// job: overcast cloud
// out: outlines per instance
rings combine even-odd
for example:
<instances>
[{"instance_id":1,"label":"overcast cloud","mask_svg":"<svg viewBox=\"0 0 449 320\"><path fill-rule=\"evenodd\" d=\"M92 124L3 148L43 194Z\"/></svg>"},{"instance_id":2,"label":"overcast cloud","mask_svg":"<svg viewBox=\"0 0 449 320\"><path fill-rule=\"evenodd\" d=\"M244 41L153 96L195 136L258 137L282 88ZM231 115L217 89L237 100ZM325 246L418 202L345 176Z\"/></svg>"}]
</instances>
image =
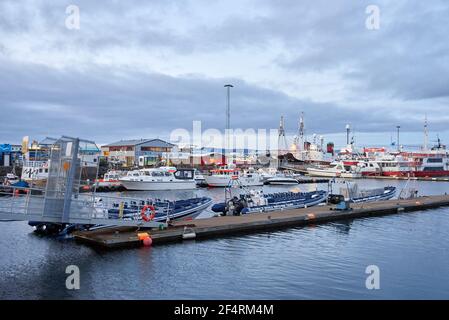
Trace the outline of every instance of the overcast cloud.
<instances>
[{"instance_id":1,"label":"overcast cloud","mask_svg":"<svg viewBox=\"0 0 449 320\"><path fill-rule=\"evenodd\" d=\"M429 119L431 130L445 136L449 117L449 2L443 0L419 1L346 1L253 0L225 1L188 0L162 1L80 1L0 0L0 142L19 142L24 134L39 139L47 135L56 136L63 134L88 138L104 143L124 138L168 137L171 130L178 128L190 129L194 120L202 120L204 128L224 128L225 83L232 83L232 128L277 128L280 115L285 115L288 132L295 133L300 112L305 112L308 133L330 134L343 131L345 124L350 122L359 132L390 133L398 123L406 131L421 131L425 113ZM370 4L379 5L381 21L379 30L369 30L365 27L366 7ZM66 7L73 4L80 8L80 30L70 30L65 27Z\"/></svg>"}]
</instances>

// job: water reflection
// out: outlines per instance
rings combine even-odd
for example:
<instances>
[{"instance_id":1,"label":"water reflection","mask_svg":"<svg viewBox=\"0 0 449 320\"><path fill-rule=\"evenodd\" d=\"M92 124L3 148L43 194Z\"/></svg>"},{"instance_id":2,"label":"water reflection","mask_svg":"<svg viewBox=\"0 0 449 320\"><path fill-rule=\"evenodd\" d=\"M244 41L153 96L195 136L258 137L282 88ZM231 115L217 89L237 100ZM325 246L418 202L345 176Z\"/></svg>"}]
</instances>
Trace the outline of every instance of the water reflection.
<instances>
[{"instance_id":1,"label":"water reflection","mask_svg":"<svg viewBox=\"0 0 449 320\"><path fill-rule=\"evenodd\" d=\"M107 251L80 245L74 242L39 237L31 233L31 228L24 222L0 223L0 298L129 299L232 299L237 298L246 299L347 298L351 299L430 298L449 298L449 275L446 270L449 262L449 208L390 216L333 222L313 227L295 228L206 240L185 242L154 247ZM220 202L224 195L223 189L202 189L197 191L131 193L139 196L175 199L198 196L209 196ZM364 288L365 269L368 264L378 264L382 271L382 290L374 292ZM81 273L81 291L68 291L65 287L65 267L70 264L79 265ZM419 182L421 194L440 194L449 191L449 184L437 182ZM360 187L372 188L392 184L400 189L405 185L404 181L363 180L359 182ZM300 190L326 189L327 185L299 185ZM284 191L292 187L263 187L265 192ZM212 214L207 210L202 217Z\"/></svg>"}]
</instances>

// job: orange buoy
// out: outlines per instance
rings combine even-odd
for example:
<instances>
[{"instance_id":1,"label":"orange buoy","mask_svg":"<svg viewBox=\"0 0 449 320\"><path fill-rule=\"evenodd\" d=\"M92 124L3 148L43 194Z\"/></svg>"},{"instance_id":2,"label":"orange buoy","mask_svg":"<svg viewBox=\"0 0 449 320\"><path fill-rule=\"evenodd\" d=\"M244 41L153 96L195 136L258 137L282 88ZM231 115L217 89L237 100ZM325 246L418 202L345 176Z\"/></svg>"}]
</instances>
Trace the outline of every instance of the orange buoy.
<instances>
[{"instance_id":1,"label":"orange buoy","mask_svg":"<svg viewBox=\"0 0 449 320\"><path fill-rule=\"evenodd\" d=\"M143 239L143 245L147 247L151 246L152 245L152 241L151 237L147 237Z\"/></svg>"}]
</instances>

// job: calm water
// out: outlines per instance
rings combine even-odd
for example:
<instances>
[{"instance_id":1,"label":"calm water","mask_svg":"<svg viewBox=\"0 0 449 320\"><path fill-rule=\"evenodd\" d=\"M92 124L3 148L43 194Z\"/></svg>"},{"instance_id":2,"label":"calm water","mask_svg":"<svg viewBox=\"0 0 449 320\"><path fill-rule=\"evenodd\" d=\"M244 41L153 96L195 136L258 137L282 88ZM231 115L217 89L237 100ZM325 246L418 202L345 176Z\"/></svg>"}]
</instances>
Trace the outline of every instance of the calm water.
<instances>
[{"instance_id":1,"label":"calm water","mask_svg":"<svg viewBox=\"0 0 449 320\"><path fill-rule=\"evenodd\" d=\"M333 223L317 226L218 239L188 242L149 248L103 251L77 244L71 240L60 240L37 237L25 222L0 222L0 298L24 299L55 298L80 299L304 299L433 299L449 299L449 207L422 212ZM65 287L65 267L71 264L79 266L81 273L81 290L68 292ZM219 201L223 196L223 190L216 189L191 192L144 194L153 196L174 198L208 194ZM365 267L375 264L380 268L380 290L366 290L365 285ZM421 182L418 186L422 194L440 194L449 191L449 183ZM405 182L368 180L358 184L371 187L388 184L400 187ZM318 186L298 186L304 191ZM211 214L207 211L200 216L205 217Z\"/></svg>"}]
</instances>

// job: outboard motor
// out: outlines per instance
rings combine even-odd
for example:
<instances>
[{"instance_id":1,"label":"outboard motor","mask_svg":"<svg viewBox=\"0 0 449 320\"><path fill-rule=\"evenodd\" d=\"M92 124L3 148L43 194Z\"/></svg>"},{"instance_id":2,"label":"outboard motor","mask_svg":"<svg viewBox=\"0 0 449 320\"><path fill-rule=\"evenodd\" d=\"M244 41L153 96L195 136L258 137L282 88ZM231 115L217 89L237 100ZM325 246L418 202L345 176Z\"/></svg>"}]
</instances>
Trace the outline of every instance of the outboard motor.
<instances>
[{"instance_id":1,"label":"outboard motor","mask_svg":"<svg viewBox=\"0 0 449 320\"><path fill-rule=\"evenodd\" d=\"M345 199L343 195L337 194L329 194L328 198L328 202L331 204L338 204L344 201Z\"/></svg>"}]
</instances>

